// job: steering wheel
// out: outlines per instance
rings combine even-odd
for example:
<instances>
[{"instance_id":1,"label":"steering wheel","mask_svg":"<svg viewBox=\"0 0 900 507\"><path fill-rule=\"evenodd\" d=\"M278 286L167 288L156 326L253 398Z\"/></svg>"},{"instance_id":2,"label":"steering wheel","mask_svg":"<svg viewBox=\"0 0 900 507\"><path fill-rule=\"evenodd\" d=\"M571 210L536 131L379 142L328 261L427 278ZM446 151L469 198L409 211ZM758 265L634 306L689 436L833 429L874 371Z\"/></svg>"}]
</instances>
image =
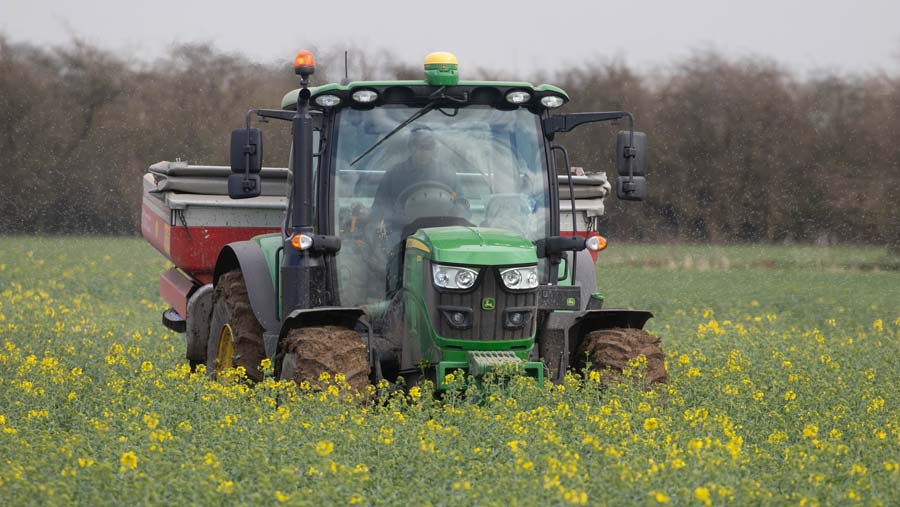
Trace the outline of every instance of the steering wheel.
<instances>
[{"instance_id":1,"label":"steering wheel","mask_svg":"<svg viewBox=\"0 0 900 507\"><path fill-rule=\"evenodd\" d=\"M418 218L433 216L456 216L455 210L457 203L457 194L450 186L442 182L434 180L427 180L410 185L399 194L395 203L395 212L400 216L405 217L406 221L410 222Z\"/></svg>"}]
</instances>

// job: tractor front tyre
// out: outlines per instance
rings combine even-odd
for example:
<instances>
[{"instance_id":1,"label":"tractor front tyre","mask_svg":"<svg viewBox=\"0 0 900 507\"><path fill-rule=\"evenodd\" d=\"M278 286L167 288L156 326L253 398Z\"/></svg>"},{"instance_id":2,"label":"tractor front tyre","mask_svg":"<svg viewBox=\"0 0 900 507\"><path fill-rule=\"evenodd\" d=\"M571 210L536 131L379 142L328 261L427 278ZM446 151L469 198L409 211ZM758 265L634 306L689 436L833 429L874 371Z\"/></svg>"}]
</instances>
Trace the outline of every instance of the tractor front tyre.
<instances>
[{"instance_id":1,"label":"tractor front tyre","mask_svg":"<svg viewBox=\"0 0 900 507\"><path fill-rule=\"evenodd\" d=\"M643 355L646 359L646 369L643 379L646 384L665 383L667 379L667 373L665 363L665 356L660 346L660 338L653 335L641 329L627 328L613 328L593 331L586 335L577 350L575 361L575 367L583 368L589 362L592 369L598 371L606 369L620 373L629 366L630 361Z\"/></svg>"},{"instance_id":2,"label":"tractor front tyre","mask_svg":"<svg viewBox=\"0 0 900 507\"><path fill-rule=\"evenodd\" d=\"M231 271L220 276L213 294L212 311L206 360L207 374L215 380L221 373L230 368L243 367L248 378L255 382L262 381L263 375L259 368L262 361L266 356L263 339L263 328L257 319L252 309L243 275L240 271Z\"/></svg>"},{"instance_id":3,"label":"tractor front tyre","mask_svg":"<svg viewBox=\"0 0 900 507\"><path fill-rule=\"evenodd\" d=\"M343 374L347 383L351 388L359 393L364 393L369 383L370 368L366 344L357 331L343 327L330 325L295 329L289 332L282 342L280 349L281 361L276 361L276 375L281 380L292 380L299 384L306 382L313 386L320 385L320 376L324 373L333 379L336 374Z\"/></svg>"}]
</instances>

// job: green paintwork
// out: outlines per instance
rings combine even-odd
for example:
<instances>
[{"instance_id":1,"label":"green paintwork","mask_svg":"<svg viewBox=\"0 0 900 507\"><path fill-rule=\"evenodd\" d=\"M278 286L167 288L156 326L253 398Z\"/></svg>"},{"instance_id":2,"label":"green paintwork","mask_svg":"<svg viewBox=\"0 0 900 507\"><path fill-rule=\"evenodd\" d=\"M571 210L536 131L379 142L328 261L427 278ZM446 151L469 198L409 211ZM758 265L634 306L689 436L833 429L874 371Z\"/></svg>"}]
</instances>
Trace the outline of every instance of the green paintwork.
<instances>
[{"instance_id":1,"label":"green paintwork","mask_svg":"<svg viewBox=\"0 0 900 507\"><path fill-rule=\"evenodd\" d=\"M422 229L411 237L424 243L431 250L430 259L438 263L491 266L537 264L536 248L529 240L514 232L502 229L457 226Z\"/></svg>"},{"instance_id":2,"label":"green paintwork","mask_svg":"<svg viewBox=\"0 0 900 507\"><path fill-rule=\"evenodd\" d=\"M517 233L500 229L452 226L421 229L410 237L426 246L428 253L416 245L405 248L403 287L405 302L405 318L407 337L404 347L409 347L409 362L415 363L422 359L436 366L437 371L449 372L458 368L468 369L467 354L471 350L500 351L512 350L518 358L526 362L535 342L535 336L514 340L483 341L446 338L438 335L430 319L423 294L424 289L431 286L430 274L425 271L425 260L476 266L484 266L536 264L537 260L535 248L531 242ZM541 368L541 380L543 363L527 363L526 371L531 372ZM439 388L443 390L443 373L435 379Z\"/></svg>"},{"instance_id":3,"label":"green paintwork","mask_svg":"<svg viewBox=\"0 0 900 507\"><path fill-rule=\"evenodd\" d=\"M424 68L426 80L430 85L437 86L452 86L457 84L459 80L458 68L458 64L426 64Z\"/></svg>"},{"instance_id":4,"label":"green paintwork","mask_svg":"<svg viewBox=\"0 0 900 507\"><path fill-rule=\"evenodd\" d=\"M264 255L269 273L274 287L277 293L276 304L279 306L276 310L276 315L281 315L281 289L280 284L276 284L278 271L281 263L281 256L278 255L278 251L283 245L280 233L272 233L253 237L251 240L257 243Z\"/></svg>"},{"instance_id":5,"label":"green paintwork","mask_svg":"<svg viewBox=\"0 0 900 507\"><path fill-rule=\"evenodd\" d=\"M282 246L282 242L280 233L272 233L253 237L251 240L255 242L263 252L273 284L275 283L278 270L280 266L280 259L276 259L277 250Z\"/></svg>"},{"instance_id":6,"label":"green paintwork","mask_svg":"<svg viewBox=\"0 0 900 507\"><path fill-rule=\"evenodd\" d=\"M312 97L329 92L341 92L346 95L357 89L383 88L391 86L434 87L424 80L400 80L396 81L356 81L344 85L333 83L310 88ZM486 81L458 81L457 86L496 86L520 88L537 92L549 92L558 94L568 101L570 97L562 88L547 84L543 84L536 86L528 82ZM295 110L299 88L287 93L283 98L281 104L282 109Z\"/></svg>"}]
</instances>

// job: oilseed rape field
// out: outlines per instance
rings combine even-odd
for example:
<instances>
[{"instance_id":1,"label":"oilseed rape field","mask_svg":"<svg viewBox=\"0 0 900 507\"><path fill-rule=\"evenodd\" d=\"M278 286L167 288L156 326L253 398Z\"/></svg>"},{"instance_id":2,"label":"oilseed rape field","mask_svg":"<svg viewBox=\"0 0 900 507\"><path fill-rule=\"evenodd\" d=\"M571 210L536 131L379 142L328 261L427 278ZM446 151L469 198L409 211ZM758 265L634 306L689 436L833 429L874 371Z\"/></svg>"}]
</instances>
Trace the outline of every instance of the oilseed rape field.
<instances>
[{"instance_id":1,"label":"oilseed rape field","mask_svg":"<svg viewBox=\"0 0 900 507\"><path fill-rule=\"evenodd\" d=\"M183 337L161 327L157 281L166 261L140 239L0 237L0 505L591 505L835 505L888 506L900 504L900 275L893 257L875 248L610 246L600 257L598 281L609 305L649 309L656 314L647 327L662 337L669 371L668 384L648 391L640 382L641 360L620 376L575 371L558 387L518 378L487 381L480 390L460 378L451 379L458 388L436 401L427 385L404 390L381 384L367 400L348 391L340 378L324 378L318 388L265 380L253 386L236 378L219 383L191 371L183 360Z\"/></svg>"}]
</instances>

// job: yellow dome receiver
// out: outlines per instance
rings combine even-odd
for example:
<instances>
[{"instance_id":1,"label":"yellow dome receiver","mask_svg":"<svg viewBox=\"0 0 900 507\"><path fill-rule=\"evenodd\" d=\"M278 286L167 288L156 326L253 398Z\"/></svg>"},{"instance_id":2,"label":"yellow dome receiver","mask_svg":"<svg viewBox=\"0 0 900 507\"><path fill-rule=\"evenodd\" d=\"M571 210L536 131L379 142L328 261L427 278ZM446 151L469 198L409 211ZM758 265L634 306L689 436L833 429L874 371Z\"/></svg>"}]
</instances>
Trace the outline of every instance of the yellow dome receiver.
<instances>
[{"instance_id":1,"label":"yellow dome receiver","mask_svg":"<svg viewBox=\"0 0 900 507\"><path fill-rule=\"evenodd\" d=\"M449 86L456 85L459 79L458 74L458 61L454 54L447 52L433 52L426 56L424 67L426 82L434 86Z\"/></svg>"}]
</instances>

